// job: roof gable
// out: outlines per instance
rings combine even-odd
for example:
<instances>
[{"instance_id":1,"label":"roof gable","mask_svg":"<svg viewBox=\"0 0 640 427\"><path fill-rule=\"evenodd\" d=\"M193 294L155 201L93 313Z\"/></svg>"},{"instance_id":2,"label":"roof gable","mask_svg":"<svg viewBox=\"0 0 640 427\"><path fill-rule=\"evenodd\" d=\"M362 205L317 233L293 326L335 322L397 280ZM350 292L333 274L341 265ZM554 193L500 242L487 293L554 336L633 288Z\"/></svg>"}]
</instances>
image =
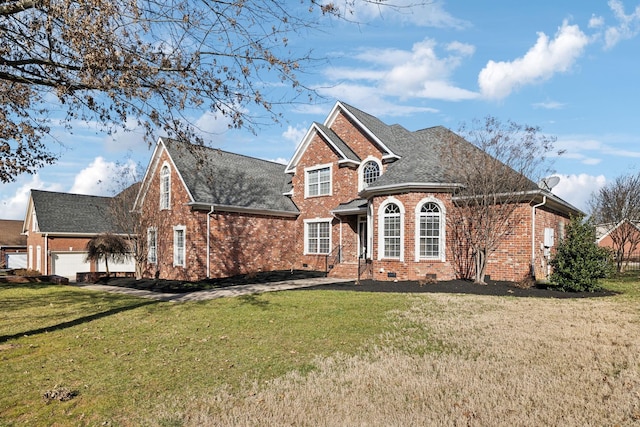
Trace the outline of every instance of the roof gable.
<instances>
[{"instance_id":1,"label":"roof gable","mask_svg":"<svg viewBox=\"0 0 640 427\"><path fill-rule=\"evenodd\" d=\"M62 233L92 235L109 232L118 233L123 232L111 217L110 212L110 197L106 197L65 193L36 190L31 190L31 208L35 212L39 233Z\"/></svg>"},{"instance_id":2,"label":"roof gable","mask_svg":"<svg viewBox=\"0 0 640 427\"><path fill-rule=\"evenodd\" d=\"M190 198L190 204L197 206L213 206L219 209L233 209L288 213L298 213L297 209L289 197L283 195L291 190L290 177L284 173L285 165L203 146L184 143L161 137L158 144L162 148L154 153L152 163L145 174L145 178L136 202L136 206L142 203L160 159L162 152L166 151Z\"/></svg>"}]
</instances>

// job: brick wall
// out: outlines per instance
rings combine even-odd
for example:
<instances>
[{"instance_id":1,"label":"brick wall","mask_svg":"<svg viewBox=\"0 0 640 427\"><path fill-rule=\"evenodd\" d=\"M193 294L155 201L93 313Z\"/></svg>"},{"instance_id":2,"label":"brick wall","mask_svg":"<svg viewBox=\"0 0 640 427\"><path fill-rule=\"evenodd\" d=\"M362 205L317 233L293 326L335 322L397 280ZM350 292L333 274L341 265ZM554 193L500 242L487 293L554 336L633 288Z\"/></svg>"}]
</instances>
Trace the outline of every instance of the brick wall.
<instances>
[{"instance_id":1,"label":"brick wall","mask_svg":"<svg viewBox=\"0 0 640 427\"><path fill-rule=\"evenodd\" d=\"M451 262L452 258L450 250L451 240L446 230L444 239L445 249L445 260L429 260L423 259L416 262L416 208L423 205L419 203L425 199L438 201L445 211L443 216L446 222L446 212L450 212L453 207L450 193L434 193L414 192L393 195L393 199L398 201L404 209L404 260L379 258L379 242L378 237L380 230L379 213L381 205L391 199L387 196L375 197L373 201L373 227L374 231L373 248L373 276L375 280L417 280L424 279L429 275L436 275L437 280L450 280L455 278L455 272Z\"/></svg>"},{"instance_id":2,"label":"brick wall","mask_svg":"<svg viewBox=\"0 0 640 427\"><path fill-rule=\"evenodd\" d=\"M178 280L198 280L210 277L223 277L260 271L287 269L293 268L293 245L295 233L295 219L224 212L215 212L210 215L208 210L195 210L188 206L190 198L179 177L168 160L167 153L163 153L157 169L149 179L151 180L142 209L146 228L153 227L157 229L157 264L147 264L143 276L152 277L157 274L159 278ZM159 210L160 171L165 160L170 167L171 173L171 201L169 210ZM183 226L185 230L185 266L174 266L174 230L175 226ZM210 232L209 248L210 264L207 263L207 232L208 228ZM209 216L209 229L207 222Z\"/></svg>"}]
</instances>

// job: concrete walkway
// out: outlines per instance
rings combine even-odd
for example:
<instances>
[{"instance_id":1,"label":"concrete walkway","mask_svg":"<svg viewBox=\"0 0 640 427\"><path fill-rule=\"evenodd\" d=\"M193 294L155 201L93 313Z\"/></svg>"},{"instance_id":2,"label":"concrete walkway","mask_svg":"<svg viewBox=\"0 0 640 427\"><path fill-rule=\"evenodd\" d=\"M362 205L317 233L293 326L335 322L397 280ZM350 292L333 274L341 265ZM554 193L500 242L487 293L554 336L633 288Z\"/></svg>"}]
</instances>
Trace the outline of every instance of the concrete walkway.
<instances>
[{"instance_id":1,"label":"concrete walkway","mask_svg":"<svg viewBox=\"0 0 640 427\"><path fill-rule=\"evenodd\" d=\"M186 293L165 293L106 285L84 284L77 284L82 288L99 291L125 294L134 296L162 301L180 302L195 301L202 301L225 297L234 297L244 295L309 287L326 284L341 283L352 281L348 279L321 277L317 278L313 278L258 284L252 284L232 286L216 289L190 292Z\"/></svg>"}]
</instances>

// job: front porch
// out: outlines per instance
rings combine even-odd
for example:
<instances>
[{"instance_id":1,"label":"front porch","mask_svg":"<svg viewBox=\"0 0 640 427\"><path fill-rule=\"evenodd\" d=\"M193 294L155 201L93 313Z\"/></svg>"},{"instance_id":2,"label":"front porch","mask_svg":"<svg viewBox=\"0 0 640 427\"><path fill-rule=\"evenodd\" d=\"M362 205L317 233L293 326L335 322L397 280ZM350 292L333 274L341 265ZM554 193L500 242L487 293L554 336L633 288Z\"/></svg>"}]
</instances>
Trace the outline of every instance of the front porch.
<instances>
[{"instance_id":1,"label":"front porch","mask_svg":"<svg viewBox=\"0 0 640 427\"><path fill-rule=\"evenodd\" d=\"M328 256L328 265L327 276L346 278L352 280L364 280L373 278L372 258L371 257L372 249L371 226L368 213L368 201L363 199L357 199L341 204L331 212L338 221L337 230L337 244Z\"/></svg>"}]
</instances>

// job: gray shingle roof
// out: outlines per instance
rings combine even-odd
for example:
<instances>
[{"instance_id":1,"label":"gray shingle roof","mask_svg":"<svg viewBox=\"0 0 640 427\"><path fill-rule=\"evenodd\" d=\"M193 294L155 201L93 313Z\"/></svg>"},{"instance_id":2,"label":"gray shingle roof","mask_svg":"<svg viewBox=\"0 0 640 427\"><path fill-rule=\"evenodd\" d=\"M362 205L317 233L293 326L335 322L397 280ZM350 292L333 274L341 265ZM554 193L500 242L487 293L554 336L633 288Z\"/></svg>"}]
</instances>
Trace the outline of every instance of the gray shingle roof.
<instances>
[{"instance_id":1,"label":"gray shingle roof","mask_svg":"<svg viewBox=\"0 0 640 427\"><path fill-rule=\"evenodd\" d=\"M368 201L366 199L362 199L358 198L360 199L355 199L348 202L339 204L336 208L332 210L332 213L343 214L366 213L368 205Z\"/></svg>"},{"instance_id":2,"label":"gray shingle roof","mask_svg":"<svg viewBox=\"0 0 640 427\"><path fill-rule=\"evenodd\" d=\"M291 177L285 174L285 165L202 146L184 144L174 140L162 138L162 140L184 181L196 204L217 205L250 209L297 213L298 209L289 197L282 195L291 190Z\"/></svg>"},{"instance_id":3,"label":"gray shingle roof","mask_svg":"<svg viewBox=\"0 0 640 427\"><path fill-rule=\"evenodd\" d=\"M401 159L389 164L384 174L367 188L368 191L411 184L454 184L463 182L460 176L456 176L455 171L445 166L446 160L445 144L449 144L455 139L460 143L461 154L479 149L450 130L441 126L432 127L412 132L397 124L387 125L377 118L354 107L343 103L345 107L385 145L385 146ZM532 180L529 184L529 190L538 190L537 186Z\"/></svg>"},{"instance_id":4,"label":"gray shingle roof","mask_svg":"<svg viewBox=\"0 0 640 427\"><path fill-rule=\"evenodd\" d=\"M119 229L110 218L109 209L110 197L105 197L35 190L31 190L31 194L40 232L45 233L74 233L90 235L108 232L119 233Z\"/></svg>"},{"instance_id":5,"label":"gray shingle roof","mask_svg":"<svg viewBox=\"0 0 640 427\"><path fill-rule=\"evenodd\" d=\"M26 247L27 236L21 234L23 225L23 221L19 220L0 220L0 247Z\"/></svg>"},{"instance_id":6,"label":"gray shingle roof","mask_svg":"<svg viewBox=\"0 0 640 427\"><path fill-rule=\"evenodd\" d=\"M331 129L319 123L315 123L318 128L329 138L331 143L332 143L345 155L346 159L359 163L361 160L353 150Z\"/></svg>"}]
</instances>

